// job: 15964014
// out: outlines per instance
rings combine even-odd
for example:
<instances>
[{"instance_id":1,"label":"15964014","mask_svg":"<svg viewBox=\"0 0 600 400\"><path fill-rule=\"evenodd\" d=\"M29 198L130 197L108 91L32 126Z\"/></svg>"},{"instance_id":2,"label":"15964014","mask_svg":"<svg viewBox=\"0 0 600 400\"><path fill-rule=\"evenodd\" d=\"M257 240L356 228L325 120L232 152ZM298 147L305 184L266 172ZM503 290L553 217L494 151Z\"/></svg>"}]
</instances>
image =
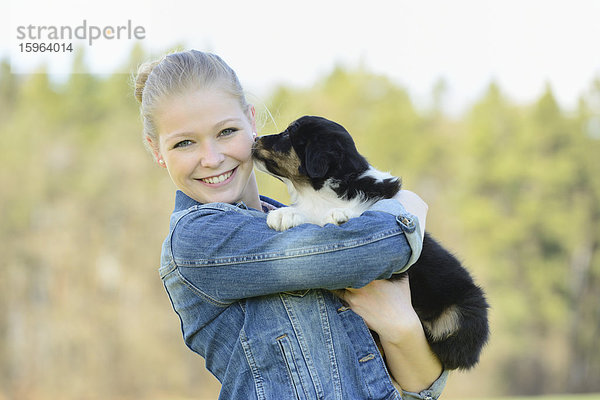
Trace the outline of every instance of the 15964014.
<instances>
[{"instance_id":1,"label":"15964014","mask_svg":"<svg viewBox=\"0 0 600 400\"><path fill-rule=\"evenodd\" d=\"M19 43L19 48L21 52L72 52L73 48L72 43L47 43L28 42L24 43Z\"/></svg>"}]
</instances>

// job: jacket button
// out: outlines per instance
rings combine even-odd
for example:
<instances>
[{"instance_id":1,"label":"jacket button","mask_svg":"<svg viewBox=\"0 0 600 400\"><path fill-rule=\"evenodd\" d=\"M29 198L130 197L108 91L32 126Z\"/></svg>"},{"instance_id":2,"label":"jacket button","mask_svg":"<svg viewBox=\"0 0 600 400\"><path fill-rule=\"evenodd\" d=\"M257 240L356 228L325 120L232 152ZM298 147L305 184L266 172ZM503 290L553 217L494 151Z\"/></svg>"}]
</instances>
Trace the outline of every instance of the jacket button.
<instances>
[{"instance_id":1,"label":"jacket button","mask_svg":"<svg viewBox=\"0 0 600 400\"><path fill-rule=\"evenodd\" d=\"M402 225L410 226L411 222L407 217L403 216L397 216L396 219L399 223L404 224Z\"/></svg>"}]
</instances>

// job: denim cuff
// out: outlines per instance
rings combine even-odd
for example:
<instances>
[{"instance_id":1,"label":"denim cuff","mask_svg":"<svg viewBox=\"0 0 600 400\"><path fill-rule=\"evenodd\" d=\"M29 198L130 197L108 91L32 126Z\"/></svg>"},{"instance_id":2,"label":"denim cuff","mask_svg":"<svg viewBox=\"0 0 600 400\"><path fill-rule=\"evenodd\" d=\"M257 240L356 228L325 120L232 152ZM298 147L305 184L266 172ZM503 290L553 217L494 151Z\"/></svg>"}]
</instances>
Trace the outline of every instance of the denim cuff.
<instances>
[{"instance_id":1,"label":"denim cuff","mask_svg":"<svg viewBox=\"0 0 600 400\"><path fill-rule=\"evenodd\" d=\"M402 215L410 215L403 205L395 199L383 199L378 201L369 208L369 211L379 211L386 212L395 216Z\"/></svg>"},{"instance_id":2,"label":"denim cuff","mask_svg":"<svg viewBox=\"0 0 600 400\"><path fill-rule=\"evenodd\" d=\"M438 379L427 389L419 393L411 392L406 391L402 390L402 400L435 400L440 397L445 386L448 378L449 372L448 370L444 370Z\"/></svg>"},{"instance_id":3,"label":"denim cuff","mask_svg":"<svg viewBox=\"0 0 600 400\"><path fill-rule=\"evenodd\" d=\"M421 253L423 245L423 235L421 231L418 218L407 211L401 203L394 199L385 199L379 201L369 208L369 211L379 211L388 213L396 216L397 223L402 227L409 245L412 251L411 256L405 266L401 269L394 272L395 274L404 272L417 261Z\"/></svg>"}]
</instances>

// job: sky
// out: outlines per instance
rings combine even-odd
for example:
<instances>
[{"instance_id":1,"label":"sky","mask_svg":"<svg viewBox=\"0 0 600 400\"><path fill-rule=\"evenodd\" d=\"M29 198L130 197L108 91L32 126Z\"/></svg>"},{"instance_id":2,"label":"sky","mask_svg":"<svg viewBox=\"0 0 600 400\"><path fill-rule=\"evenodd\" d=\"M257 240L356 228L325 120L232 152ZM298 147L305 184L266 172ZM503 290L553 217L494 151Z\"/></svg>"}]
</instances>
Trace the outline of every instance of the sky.
<instances>
[{"instance_id":1,"label":"sky","mask_svg":"<svg viewBox=\"0 0 600 400\"><path fill-rule=\"evenodd\" d=\"M444 106L451 112L463 110L479 98L493 80L497 82L508 97L519 103L528 103L539 97L549 82L560 103L566 108L575 108L578 99L600 75L600 0L427 0L415 1L393 0L306 0L293 2L281 0L219 0L205 1L105 0L101 2L65 0L2 0L2 8L10 10L0 15L0 57L9 59L13 73L29 73L43 63L56 79L70 71L74 53L64 52L27 53L20 51L20 45L41 40L30 36L19 37L19 27L49 27L42 30L46 44L63 42L47 37L51 27L69 26L73 30L85 22L86 28L108 29L113 36L118 26L142 27L143 39L127 38L127 30L121 30L122 37L109 40L102 37L89 43L91 32L82 40L66 40L85 48L87 67L94 73L132 72L122 69L133 45L138 42L155 57L176 46L211 51L223 57L236 71L246 89L259 96L266 96L278 83L300 87L308 86L337 66L356 67L360 65L375 73L384 74L408 91L417 105L427 106L434 85L441 78L448 84Z\"/></svg>"}]
</instances>

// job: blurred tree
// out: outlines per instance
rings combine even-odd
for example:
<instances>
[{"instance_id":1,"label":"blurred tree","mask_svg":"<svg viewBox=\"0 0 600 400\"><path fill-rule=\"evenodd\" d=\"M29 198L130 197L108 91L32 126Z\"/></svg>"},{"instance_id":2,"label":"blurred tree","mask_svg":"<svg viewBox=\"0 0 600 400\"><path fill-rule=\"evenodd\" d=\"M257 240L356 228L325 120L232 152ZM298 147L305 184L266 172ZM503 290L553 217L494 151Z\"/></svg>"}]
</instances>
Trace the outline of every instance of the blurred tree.
<instances>
[{"instance_id":1,"label":"blurred tree","mask_svg":"<svg viewBox=\"0 0 600 400\"><path fill-rule=\"evenodd\" d=\"M590 221L590 197L580 194L597 179L585 174L586 167L580 154L582 141L576 122L565 117L559 107L549 86L535 105L530 108L515 109L502 96L497 86L492 83L486 96L473 109L467 120L467 134L465 143L466 159L463 165L461 186L463 195L462 206L468 230L471 234L470 246L481 262L488 265L493 296L504 313L499 328L503 337L510 340L502 343L508 356L503 360L506 381L511 383L506 389L519 393L538 394L540 386L550 391L561 390L568 382L560 378L565 359L569 353L568 332L598 332L597 320L588 320L593 326L584 328L581 321L572 321L571 327L564 323L569 317L574 297L587 303L574 281L581 282L581 273L572 273L582 266L572 264L584 243L587 255L599 234L583 227ZM577 225L573 234L566 234L562 218L567 218L570 229ZM585 360L573 360L574 364L589 365ZM588 379L586 384L596 386ZM598 286L592 279L592 287Z\"/></svg>"},{"instance_id":2,"label":"blurred tree","mask_svg":"<svg viewBox=\"0 0 600 400\"><path fill-rule=\"evenodd\" d=\"M570 278L568 282L569 292L568 305L571 312L567 320L569 328L569 343L568 390L572 392L583 392L600 391L600 383L597 378L600 374L600 352L589 350L600 348L600 268L600 178L600 158L600 134L600 79L596 79L587 95L582 98L579 105L574 138L576 142L571 156L578 168L571 177L573 181L571 190L570 219L574 221L573 240L570 257L569 270Z\"/></svg>"}]
</instances>

